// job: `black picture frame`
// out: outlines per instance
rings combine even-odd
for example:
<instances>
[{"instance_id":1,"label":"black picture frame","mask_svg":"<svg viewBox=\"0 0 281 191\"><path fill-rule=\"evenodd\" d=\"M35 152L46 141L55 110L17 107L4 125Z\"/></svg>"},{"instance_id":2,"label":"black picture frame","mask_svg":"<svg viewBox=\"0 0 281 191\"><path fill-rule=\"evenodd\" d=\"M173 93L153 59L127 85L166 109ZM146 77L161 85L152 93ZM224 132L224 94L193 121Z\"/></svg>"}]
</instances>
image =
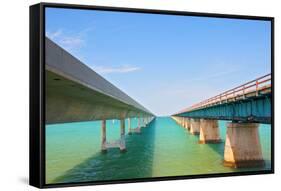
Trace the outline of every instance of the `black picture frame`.
<instances>
[{"instance_id":1,"label":"black picture frame","mask_svg":"<svg viewBox=\"0 0 281 191\"><path fill-rule=\"evenodd\" d=\"M104 184L129 183L136 182L158 181L184 179L203 178L219 177L248 175L269 174L274 173L274 81L274 17L267 17L243 15L222 14L212 13L189 12L166 10L144 9L117 7L111 7L87 5L61 4L52 3L41 3L30 6L30 83L29 81L30 87L30 125L29 154L30 158L29 163L29 184L39 188L47 188L73 186L95 185ZM271 117L271 170L225 173L208 174L175 176L167 177L158 177L134 179L102 181L86 182L66 183L46 184L45 181L45 95L45 30L45 7L60 8L92 10L113 11L122 12L145 13L171 15L194 16L217 18L227 18L242 19L271 21L271 70L272 80Z\"/></svg>"}]
</instances>

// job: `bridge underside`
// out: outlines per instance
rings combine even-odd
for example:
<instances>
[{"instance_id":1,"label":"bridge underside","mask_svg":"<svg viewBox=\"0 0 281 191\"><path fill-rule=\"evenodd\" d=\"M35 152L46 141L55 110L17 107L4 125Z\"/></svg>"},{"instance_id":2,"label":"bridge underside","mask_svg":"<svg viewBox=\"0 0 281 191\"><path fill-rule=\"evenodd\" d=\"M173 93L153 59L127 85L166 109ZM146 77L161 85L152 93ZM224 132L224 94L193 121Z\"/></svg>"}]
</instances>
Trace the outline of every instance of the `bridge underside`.
<instances>
[{"instance_id":1,"label":"bridge underside","mask_svg":"<svg viewBox=\"0 0 281 191\"><path fill-rule=\"evenodd\" d=\"M271 124L271 93L267 94L259 95L259 96L237 101L226 103L218 104L220 105L208 106L207 108L203 108L183 113L174 116L196 118L212 119L221 120L228 120L245 122L258 123L262 123Z\"/></svg>"},{"instance_id":2,"label":"bridge underside","mask_svg":"<svg viewBox=\"0 0 281 191\"><path fill-rule=\"evenodd\" d=\"M80 84L73 81L67 79L50 71L46 71L46 124L55 123L71 122L80 121L85 121L107 119L119 119L138 116L140 117L144 117L151 116L142 111L130 105L125 104L122 102L86 87Z\"/></svg>"}]
</instances>

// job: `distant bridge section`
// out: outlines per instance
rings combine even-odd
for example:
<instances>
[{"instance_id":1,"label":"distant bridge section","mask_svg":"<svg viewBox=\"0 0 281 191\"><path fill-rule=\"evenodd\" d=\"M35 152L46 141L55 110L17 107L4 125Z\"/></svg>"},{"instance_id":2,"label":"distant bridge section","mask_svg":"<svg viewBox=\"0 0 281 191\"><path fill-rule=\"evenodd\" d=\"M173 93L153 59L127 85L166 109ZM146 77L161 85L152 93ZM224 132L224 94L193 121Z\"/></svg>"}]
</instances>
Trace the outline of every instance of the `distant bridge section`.
<instances>
[{"instance_id":1,"label":"distant bridge section","mask_svg":"<svg viewBox=\"0 0 281 191\"><path fill-rule=\"evenodd\" d=\"M271 124L271 73L246 83L203 101L179 112L173 115L174 116L196 118L214 119L221 120L228 120L246 122L266 123Z\"/></svg>"}]
</instances>

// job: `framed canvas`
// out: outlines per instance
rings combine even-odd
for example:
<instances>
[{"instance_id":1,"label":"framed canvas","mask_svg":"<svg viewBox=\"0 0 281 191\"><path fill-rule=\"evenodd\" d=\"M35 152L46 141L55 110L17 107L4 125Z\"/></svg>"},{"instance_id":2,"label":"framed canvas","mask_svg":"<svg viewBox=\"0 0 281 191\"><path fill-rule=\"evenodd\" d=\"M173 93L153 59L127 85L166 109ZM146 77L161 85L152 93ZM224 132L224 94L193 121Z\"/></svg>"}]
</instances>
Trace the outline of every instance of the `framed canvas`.
<instances>
[{"instance_id":1,"label":"framed canvas","mask_svg":"<svg viewBox=\"0 0 281 191\"><path fill-rule=\"evenodd\" d=\"M265 174L274 173L274 18L269 17L141 9L45 3L30 6L30 185L42 188L150 181Z\"/></svg>"}]
</instances>

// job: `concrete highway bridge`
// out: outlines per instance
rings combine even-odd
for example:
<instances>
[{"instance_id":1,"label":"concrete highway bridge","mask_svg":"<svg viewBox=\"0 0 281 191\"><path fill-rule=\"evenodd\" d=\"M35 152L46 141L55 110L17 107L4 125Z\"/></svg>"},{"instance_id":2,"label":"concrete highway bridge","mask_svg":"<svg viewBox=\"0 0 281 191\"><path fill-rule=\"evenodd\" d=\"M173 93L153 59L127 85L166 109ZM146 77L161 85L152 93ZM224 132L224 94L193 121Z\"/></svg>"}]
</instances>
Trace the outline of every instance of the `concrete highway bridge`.
<instances>
[{"instance_id":1,"label":"concrete highway bridge","mask_svg":"<svg viewBox=\"0 0 281 191\"><path fill-rule=\"evenodd\" d=\"M271 124L271 73L239 86L196 104L177 113L171 116L175 121L182 126L188 129L191 134L199 134L199 144L218 143L221 141L218 125L218 120L227 120L232 121L227 124L227 132L224 153L224 165L232 167L250 167L263 166L264 162L262 154L258 128L260 123Z\"/></svg>"},{"instance_id":2,"label":"concrete highway bridge","mask_svg":"<svg viewBox=\"0 0 281 191\"><path fill-rule=\"evenodd\" d=\"M109 82L59 46L46 37L45 42L45 50L46 54L45 59L45 85L46 105L46 124L75 122L101 120L102 136L101 143L103 152L110 148L118 147L122 151L126 151L125 140L125 120L128 120L129 133L139 133L142 127L147 126L154 118L154 114ZM116 119L120 120L120 139L113 142L108 142L106 139L106 120L110 119ZM138 128L131 128L131 118L138 118Z\"/></svg>"},{"instance_id":3,"label":"concrete highway bridge","mask_svg":"<svg viewBox=\"0 0 281 191\"><path fill-rule=\"evenodd\" d=\"M45 46L45 66L46 124L101 120L101 150L104 152L111 148L118 148L122 151L126 151L125 134L125 120L128 121L129 134L134 133L140 133L142 127L146 126L155 118L154 114L91 69L46 37ZM203 144L212 143L217 143L221 142L218 125L218 120L227 120L231 121L227 126L227 132L224 155L224 164L227 166L238 167L259 166L264 165L259 138L259 133L258 128L260 123L271 124L271 73L210 98L172 115L173 119L182 126L186 128L193 134L199 134L199 143ZM106 120L111 120L116 119L120 120L120 139L109 143L106 139ZM138 118L138 124L137 128L131 128L131 118Z\"/></svg>"}]
</instances>

